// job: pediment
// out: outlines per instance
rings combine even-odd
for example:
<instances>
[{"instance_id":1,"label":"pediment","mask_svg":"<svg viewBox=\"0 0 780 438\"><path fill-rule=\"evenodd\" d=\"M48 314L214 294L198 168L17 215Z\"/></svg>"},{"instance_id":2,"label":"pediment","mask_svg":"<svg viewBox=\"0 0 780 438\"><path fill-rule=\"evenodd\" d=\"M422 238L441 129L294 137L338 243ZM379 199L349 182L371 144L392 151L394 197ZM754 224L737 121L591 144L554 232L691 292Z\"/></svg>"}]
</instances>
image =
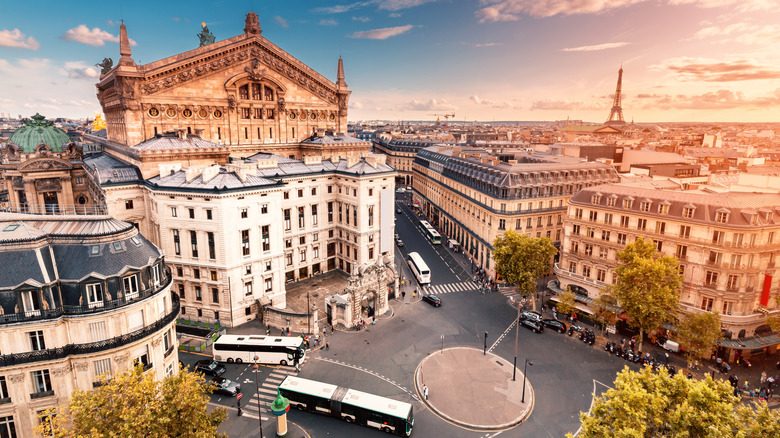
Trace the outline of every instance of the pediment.
<instances>
[{"instance_id":1,"label":"pediment","mask_svg":"<svg viewBox=\"0 0 780 438\"><path fill-rule=\"evenodd\" d=\"M58 158L47 157L47 158L32 159L21 164L17 169L20 172L42 172L66 170L72 169L73 167L69 162Z\"/></svg>"},{"instance_id":2,"label":"pediment","mask_svg":"<svg viewBox=\"0 0 780 438\"><path fill-rule=\"evenodd\" d=\"M272 71L328 102L336 104L338 100L335 84L264 38L257 36L239 36L186 52L171 58L153 63L154 68L148 69L140 86L141 93L145 95L153 95L183 84L200 79L213 73L230 72L229 77L242 77Z\"/></svg>"}]
</instances>

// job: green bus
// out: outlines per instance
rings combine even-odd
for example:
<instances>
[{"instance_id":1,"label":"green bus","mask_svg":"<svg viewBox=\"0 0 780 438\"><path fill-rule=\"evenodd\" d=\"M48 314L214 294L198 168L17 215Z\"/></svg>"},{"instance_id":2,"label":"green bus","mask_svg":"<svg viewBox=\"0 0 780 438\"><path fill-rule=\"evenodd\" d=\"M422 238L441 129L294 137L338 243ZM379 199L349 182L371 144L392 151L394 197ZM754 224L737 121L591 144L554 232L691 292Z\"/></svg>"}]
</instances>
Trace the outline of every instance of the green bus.
<instances>
[{"instance_id":1,"label":"green bus","mask_svg":"<svg viewBox=\"0 0 780 438\"><path fill-rule=\"evenodd\" d=\"M280 393L289 400L290 406L298 409L322 414L340 418L348 422L375 428L395 435L407 437L411 435L414 422L412 405L404 402L330 384L288 375L279 386Z\"/></svg>"}]
</instances>

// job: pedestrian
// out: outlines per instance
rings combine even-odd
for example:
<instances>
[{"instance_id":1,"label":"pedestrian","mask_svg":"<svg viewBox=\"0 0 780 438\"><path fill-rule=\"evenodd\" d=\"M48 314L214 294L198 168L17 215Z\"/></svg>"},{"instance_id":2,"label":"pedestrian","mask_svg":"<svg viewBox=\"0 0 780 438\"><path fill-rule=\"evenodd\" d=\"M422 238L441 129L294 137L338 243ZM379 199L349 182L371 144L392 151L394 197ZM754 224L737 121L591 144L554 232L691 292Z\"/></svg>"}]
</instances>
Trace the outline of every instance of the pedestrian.
<instances>
[{"instance_id":1,"label":"pedestrian","mask_svg":"<svg viewBox=\"0 0 780 438\"><path fill-rule=\"evenodd\" d=\"M761 374L760 381L761 385L763 385L766 383L767 377L765 370L764 372L763 370Z\"/></svg>"},{"instance_id":2,"label":"pedestrian","mask_svg":"<svg viewBox=\"0 0 780 438\"><path fill-rule=\"evenodd\" d=\"M403 299L405 299L405 291L403 291L401 292L402 298Z\"/></svg>"},{"instance_id":3,"label":"pedestrian","mask_svg":"<svg viewBox=\"0 0 780 438\"><path fill-rule=\"evenodd\" d=\"M270 328L267 328L266 331L266 335L269 336L270 334Z\"/></svg>"},{"instance_id":4,"label":"pedestrian","mask_svg":"<svg viewBox=\"0 0 780 438\"><path fill-rule=\"evenodd\" d=\"M333 336L334 332L334 328L335 327L331 326L331 333Z\"/></svg>"},{"instance_id":5,"label":"pedestrian","mask_svg":"<svg viewBox=\"0 0 780 438\"><path fill-rule=\"evenodd\" d=\"M329 342L327 339L325 342L325 349L328 350L329 350Z\"/></svg>"},{"instance_id":6,"label":"pedestrian","mask_svg":"<svg viewBox=\"0 0 780 438\"><path fill-rule=\"evenodd\" d=\"M745 380L744 385L744 389L747 390L749 389L749 381L747 380Z\"/></svg>"},{"instance_id":7,"label":"pedestrian","mask_svg":"<svg viewBox=\"0 0 780 438\"><path fill-rule=\"evenodd\" d=\"M429 393L427 385L424 384L423 387L423 393L425 400L428 400L428 395Z\"/></svg>"},{"instance_id":8,"label":"pedestrian","mask_svg":"<svg viewBox=\"0 0 780 438\"><path fill-rule=\"evenodd\" d=\"M294 357L293 362L297 373L298 372L300 371L299 364L299 358L297 354L295 354Z\"/></svg>"}]
</instances>

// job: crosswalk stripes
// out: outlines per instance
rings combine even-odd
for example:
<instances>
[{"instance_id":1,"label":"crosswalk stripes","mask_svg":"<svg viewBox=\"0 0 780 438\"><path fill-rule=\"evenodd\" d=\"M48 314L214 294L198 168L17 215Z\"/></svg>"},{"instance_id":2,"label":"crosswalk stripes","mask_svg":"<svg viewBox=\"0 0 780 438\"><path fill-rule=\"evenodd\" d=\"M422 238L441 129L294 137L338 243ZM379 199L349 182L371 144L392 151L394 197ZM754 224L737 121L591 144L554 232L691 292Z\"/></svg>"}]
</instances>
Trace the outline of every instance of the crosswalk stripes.
<instances>
[{"instance_id":1,"label":"crosswalk stripes","mask_svg":"<svg viewBox=\"0 0 780 438\"><path fill-rule=\"evenodd\" d=\"M429 294L442 294L458 292L471 291L478 290L479 286L475 282L471 281L465 281L467 282L452 283L441 285L428 285L423 287L424 293Z\"/></svg>"},{"instance_id":2,"label":"crosswalk stripes","mask_svg":"<svg viewBox=\"0 0 780 438\"><path fill-rule=\"evenodd\" d=\"M259 389L259 393L253 394L252 398L242 403L242 408L245 416L256 418L262 413L262 419L267 421L270 417L270 406L277 396L277 388L288 375L296 375L295 367L285 366L280 366L272 371L268 377L263 382ZM302 367L308 359L308 354L300 366ZM258 412L258 399L260 403L260 408L262 412Z\"/></svg>"}]
</instances>

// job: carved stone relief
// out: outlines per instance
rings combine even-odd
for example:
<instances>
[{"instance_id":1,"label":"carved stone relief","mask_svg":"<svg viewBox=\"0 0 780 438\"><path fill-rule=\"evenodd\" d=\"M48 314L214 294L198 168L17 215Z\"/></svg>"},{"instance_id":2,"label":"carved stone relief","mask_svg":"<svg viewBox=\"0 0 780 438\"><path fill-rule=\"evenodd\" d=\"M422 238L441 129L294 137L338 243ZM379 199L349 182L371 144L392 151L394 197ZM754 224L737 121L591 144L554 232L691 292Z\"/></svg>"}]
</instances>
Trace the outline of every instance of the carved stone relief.
<instances>
[{"instance_id":1,"label":"carved stone relief","mask_svg":"<svg viewBox=\"0 0 780 438\"><path fill-rule=\"evenodd\" d=\"M46 178L44 179L40 179L35 181L35 185L36 189L40 192L45 192L60 191L62 188L60 180L55 178Z\"/></svg>"}]
</instances>

